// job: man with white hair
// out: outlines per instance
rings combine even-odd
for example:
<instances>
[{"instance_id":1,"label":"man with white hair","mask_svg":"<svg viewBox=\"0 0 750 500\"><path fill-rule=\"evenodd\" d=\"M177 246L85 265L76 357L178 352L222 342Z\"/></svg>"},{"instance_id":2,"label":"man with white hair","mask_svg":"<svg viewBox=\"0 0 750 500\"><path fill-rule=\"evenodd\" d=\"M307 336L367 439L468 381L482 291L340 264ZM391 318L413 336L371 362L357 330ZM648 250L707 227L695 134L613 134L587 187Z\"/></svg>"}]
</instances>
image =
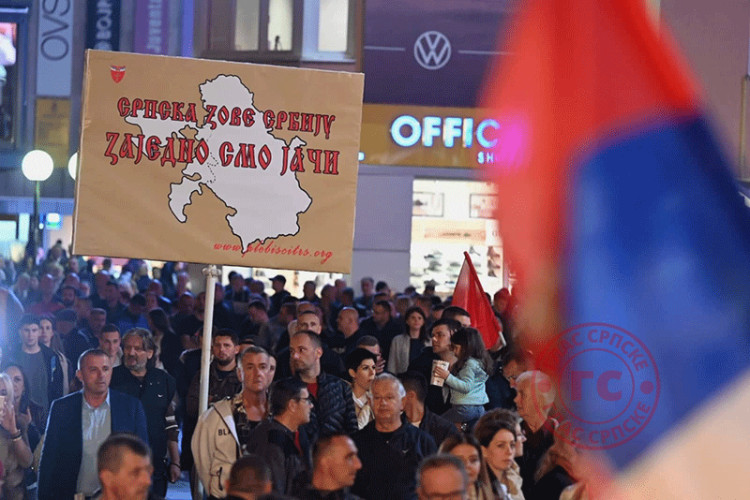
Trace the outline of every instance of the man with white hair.
<instances>
[{"instance_id":1,"label":"man with white hair","mask_svg":"<svg viewBox=\"0 0 750 500\"><path fill-rule=\"evenodd\" d=\"M351 437L359 451L362 468L358 473L352 492L370 500L410 499L415 497L416 485L415 477L418 466L422 459L436 452L436 446L432 437L415 427L404 422L401 417L403 410L403 399L406 393L402 384L396 377L388 373L383 373L375 378L372 385L374 420Z\"/></svg>"},{"instance_id":2,"label":"man with white hair","mask_svg":"<svg viewBox=\"0 0 750 500\"><path fill-rule=\"evenodd\" d=\"M535 483L534 476L545 453L552 445L554 441L553 433L558 424L556 420L548 416L557 393L549 376L542 372L536 370L521 373L515 380L517 394L514 400L518 408L518 413L522 418L521 427L526 439L523 456L517 459L523 481L522 488L525 497L530 499Z\"/></svg>"}]
</instances>

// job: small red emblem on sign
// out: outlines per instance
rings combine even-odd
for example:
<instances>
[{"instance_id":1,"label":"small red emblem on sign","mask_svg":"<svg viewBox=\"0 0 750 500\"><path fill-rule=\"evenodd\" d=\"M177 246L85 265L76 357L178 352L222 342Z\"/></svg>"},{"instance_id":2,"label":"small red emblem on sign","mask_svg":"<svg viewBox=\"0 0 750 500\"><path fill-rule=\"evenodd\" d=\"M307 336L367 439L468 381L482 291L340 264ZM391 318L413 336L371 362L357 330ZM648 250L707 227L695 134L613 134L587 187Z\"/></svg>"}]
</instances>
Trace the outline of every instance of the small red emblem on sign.
<instances>
[{"instance_id":1,"label":"small red emblem on sign","mask_svg":"<svg viewBox=\"0 0 750 500\"><path fill-rule=\"evenodd\" d=\"M110 69L112 79L115 83L119 83L123 79L125 75L125 71L126 67L124 66L111 66Z\"/></svg>"}]
</instances>

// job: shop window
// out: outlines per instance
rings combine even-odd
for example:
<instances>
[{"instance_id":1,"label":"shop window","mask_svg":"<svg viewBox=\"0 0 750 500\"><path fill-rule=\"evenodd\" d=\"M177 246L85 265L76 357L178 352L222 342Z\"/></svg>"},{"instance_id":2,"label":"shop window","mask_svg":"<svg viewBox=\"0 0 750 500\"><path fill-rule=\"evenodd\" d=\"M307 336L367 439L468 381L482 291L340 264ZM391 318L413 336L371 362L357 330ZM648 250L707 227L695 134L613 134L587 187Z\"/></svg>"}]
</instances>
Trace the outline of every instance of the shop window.
<instances>
[{"instance_id":1,"label":"shop window","mask_svg":"<svg viewBox=\"0 0 750 500\"><path fill-rule=\"evenodd\" d=\"M348 46L349 0L320 0L319 18L318 27L318 45L317 50L321 52L347 52Z\"/></svg>"},{"instance_id":2,"label":"shop window","mask_svg":"<svg viewBox=\"0 0 750 500\"><path fill-rule=\"evenodd\" d=\"M234 30L234 45L232 49L242 51L256 51L259 49L260 19L260 0L247 0L237 4L235 21L238 27ZM221 29L219 26L212 25L212 28Z\"/></svg>"},{"instance_id":3,"label":"shop window","mask_svg":"<svg viewBox=\"0 0 750 500\"><path fill-rule=\"evenodd\" d=\"M14 152L19 148L23 130L23 103L25 99L24 84L24 77L28 61L28 8L14 8L0 8L0 152Z\"/></svg>"},{"instance_id":4,"label":"shop window","mask_svg":"<svg viewBox=\"0 0 750 500\"><path fill-rule=\"evenodd\" d=\"M464 260L463 252L468 252L486 292L491 294L508 284L508 271L504 259L503 247L494 214L497 198L492 184L475 181L437 180L415 179L413 187L412 237L411 245L410 283L421 290L427 282L434 281L438 294L445 296L452 294Z\"/></svg>"},{"instance_id":5,"label":"shop window","mask_svg":"<svg viewBox=\"0 0 750 500\"><path fill-rule=\"evenodd\" d=\"M356 5L355 0L314 0L304 2L304 29L303 56L305 60L337 62L350 61L354 59Z\"/></svg>"},{"instance_id":6,"label":"shop window","mask_svg":"<svg viewBox=\"0 0 750 500\"><path fill-rule=\"evenodd\" d=\"M292 49L293 29L293 0L270 0L269 5L268 32L268 50L275 51L288 51Z\"/></svg>"},{"instance_id":7,"label":"shop window","mask_svg":"<svg viewBox=\"0 0 750 500\"><path fill-rule=\"evenodd\" d=\"M19 216L12 214L0 214L0 241L6 242L19 239Z\"/></svg>"}]
</instances>

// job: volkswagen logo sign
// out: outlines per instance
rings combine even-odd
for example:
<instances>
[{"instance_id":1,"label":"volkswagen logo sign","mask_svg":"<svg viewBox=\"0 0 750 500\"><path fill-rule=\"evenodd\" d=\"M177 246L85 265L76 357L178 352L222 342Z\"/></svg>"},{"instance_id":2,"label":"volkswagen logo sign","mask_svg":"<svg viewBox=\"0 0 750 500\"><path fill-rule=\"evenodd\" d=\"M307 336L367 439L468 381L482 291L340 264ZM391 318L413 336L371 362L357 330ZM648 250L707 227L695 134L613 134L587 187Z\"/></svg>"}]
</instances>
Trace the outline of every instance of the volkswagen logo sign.
<instances>
[{"instance_id":1,"label":"volkswagen logo sign","mask_svg":"<svg viewBox=\"0 0 750 500\"><path fill-rule=\"evenodd\" d=\"M415 59L419 65L428 70L436 70L441 68L447 64L451 56L451 45L449 39L443 34L437 31L428 31L421 34L414 43L414 55Z\"/></svg>"}]
</instances>

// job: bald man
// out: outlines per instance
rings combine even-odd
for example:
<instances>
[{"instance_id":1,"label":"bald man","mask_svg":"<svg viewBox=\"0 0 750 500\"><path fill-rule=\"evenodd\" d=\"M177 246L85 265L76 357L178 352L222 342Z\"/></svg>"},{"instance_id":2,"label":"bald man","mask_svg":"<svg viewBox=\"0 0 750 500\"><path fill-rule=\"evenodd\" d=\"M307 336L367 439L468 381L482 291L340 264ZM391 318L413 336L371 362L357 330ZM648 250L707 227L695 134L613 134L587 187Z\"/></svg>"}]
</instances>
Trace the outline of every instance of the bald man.
<instances>
[{"instance_id":1,"label":"bald man","mask_svg":"<svg viewBox=\"0 0 750 500\"><path fill-rule=\"evenodd\" d=\"M339 313L337 317L337 335L339 342L333 350L344 358L356 348L358 340L365 334L359 328L359 314L354 308L348 307L344 307Z\"/></svg>"}]
</instances>

